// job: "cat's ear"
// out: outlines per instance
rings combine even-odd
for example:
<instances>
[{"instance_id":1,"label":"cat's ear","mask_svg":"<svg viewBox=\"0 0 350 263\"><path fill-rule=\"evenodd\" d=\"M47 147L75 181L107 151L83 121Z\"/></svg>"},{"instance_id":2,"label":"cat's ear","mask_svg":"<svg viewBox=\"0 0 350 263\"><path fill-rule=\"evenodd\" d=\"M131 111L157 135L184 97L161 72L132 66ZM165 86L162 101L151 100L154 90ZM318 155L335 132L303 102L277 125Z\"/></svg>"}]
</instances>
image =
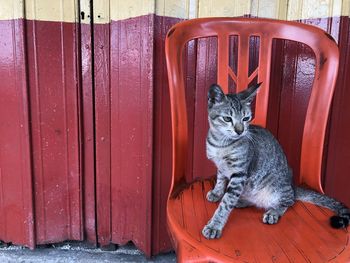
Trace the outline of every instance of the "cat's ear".
<instances>
[{"instance_id":1,"label":"cat's ear","mask_svg":"<svg viewBox=\"0 0 350 263\"><path fill-rule=\"evenodd\" d=\"M237 95L242 102L243 100L243 103L250 105L253 100L255 97L260 86L261 86L262 82L261 82L257 84L249 87L245 90L237 94Z\"/></svg>"},{"instance_id":2,"label":"cat's ear","mask_svg":"<svg viewBox=\"0 0 350 263\"><path fill-rule=\"evenodd\" d=\"M220 86L216 84L212 84L208 92L208 106L209 108L213 107L213 105L222 103L224 101L225 97L225 95Z\"/></svg>"}]
</instances>

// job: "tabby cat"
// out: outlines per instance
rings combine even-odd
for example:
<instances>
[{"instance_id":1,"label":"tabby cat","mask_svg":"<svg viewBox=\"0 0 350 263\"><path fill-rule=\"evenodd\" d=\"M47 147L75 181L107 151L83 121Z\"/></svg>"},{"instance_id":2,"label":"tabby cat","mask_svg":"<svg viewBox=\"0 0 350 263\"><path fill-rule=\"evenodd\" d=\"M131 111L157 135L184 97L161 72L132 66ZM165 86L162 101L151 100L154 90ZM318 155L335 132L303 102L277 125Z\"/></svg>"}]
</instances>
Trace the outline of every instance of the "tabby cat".
<instances>
[{"instance_id":1,"label":"tabby cat","mask_svg":"<svg viewBox=\"0 0 350 263\"><path fill-rule=\"evenodd\" d=\"M207 193L207 201L216 202L221 199L220 203L214 214L202 231L203 235L208 239L219 238L231 212L235 208L241 208L249 206L255 206L259 208L263 208L265 212L262 217L262 222L266 224L276 224L279 219L296 200L308 202L328 208L337 213L337 216L333 216L330 220L331 225L336 228L346 227L349 223L350 211L341 203L331 198L313 191L293 186L291 170L288 165L286 157L280 145L268 130L258 126L250 124L252 117L251 103L257 92L260 84L251 87L237 94L224 94L220 86L213 84L208 93L208 113L209 129L206 142L207 157L214 162L217 167L217 180L214 189Z\"/></svg>"}]
</instances>

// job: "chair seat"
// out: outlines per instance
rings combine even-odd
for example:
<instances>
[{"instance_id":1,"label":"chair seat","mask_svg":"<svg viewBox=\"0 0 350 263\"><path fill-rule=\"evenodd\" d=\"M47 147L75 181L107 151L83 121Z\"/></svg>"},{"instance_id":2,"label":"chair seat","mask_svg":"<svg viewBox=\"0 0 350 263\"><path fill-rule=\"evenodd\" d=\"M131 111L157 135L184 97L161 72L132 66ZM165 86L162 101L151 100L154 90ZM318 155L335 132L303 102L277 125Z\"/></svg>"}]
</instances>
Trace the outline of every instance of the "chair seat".
<instances>
[{"instance_id":1,"label":"chair seat","mask_svg":"<svg viewBox=\"0 0 350 263\"><path fill-rule=\"evenodd\" d=\"M350 258L347 229L332 229L329 224L329 217L333 215L331 211L308 203L298 202L288 210L276 225L266 225L262 223L262 215L264 211L254 208L235 209L231 214L220 239L208 240L202 236L201 231L213 214L219 203L211 203L206 200L206 193L213 188L213 180L195 181L175 197L168 200L168 222L171 233L177 241L176 247L179 260L198 261L207 262L211 261L218 262L326 262L330 261L339 262L350 262Z\"/></svg>"}]
</instances>

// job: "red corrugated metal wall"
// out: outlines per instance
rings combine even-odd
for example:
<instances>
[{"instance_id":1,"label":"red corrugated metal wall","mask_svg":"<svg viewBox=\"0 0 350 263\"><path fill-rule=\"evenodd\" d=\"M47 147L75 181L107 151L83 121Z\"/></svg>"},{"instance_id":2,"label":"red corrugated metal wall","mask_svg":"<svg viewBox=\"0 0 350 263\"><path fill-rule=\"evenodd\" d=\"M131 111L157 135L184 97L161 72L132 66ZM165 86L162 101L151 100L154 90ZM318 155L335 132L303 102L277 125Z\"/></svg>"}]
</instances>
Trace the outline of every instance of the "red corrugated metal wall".
<instances>
[{"instance_id":1,"label":"red corrugated metal wall","mask_svg":"<svg viewBox=\"0 0 350 263\"><path fill-rule=\"evenodd\" d=\"M146 253L150 255L151 247L152 179L153 105L153 36L150 32L153 28L154 16L150 15L123 21L113 21L109 24L94 25L95 54L94 73L95 81L95 97L96 157L96 191L97 213L97 231L99 243L105 245L111 242L120 244L131 240Z\"/></svg>"},{"instance_id":2,"label":"red corrugated metal wall","mask_svg":"<svg viewBox=\"0 0 350 263\"><path fill-rule=\"evenodd\" d=\"M87 240L104 245L111 243L121 244L131 240L148 255L171 249L171 244L167 232L165 211L166 199L170 183L171 163L170 122L169 99L164 52L164 41L167 30L182 19L151 14L143 16L101 24L90 25L71 22L51 22L19 19L0 21L0 80L0 240L33 247L37 244L51 243L66 240ZM300 150L298 146L312 77L313 61L307 48L288 42L275 42L274 47L274 58L272 82L273 98L271 105L269 127L280 140L297 175L299 159L295 157ZM325 188L327 193L350 205L346 172L349 167L347 160L350 155L350 111L348 107L350 72L349 63L350 33L349 17L313 19L300 22L315 24L329 32L338 40L342 55L339 78L330 120L328 151L325 157ZM206 100L206 89L216 81L216 38L189 42L186 55L186 73L191 145L188 166L188 180L214 174L215 168L205 157L205 139L207 127Z\"/></svg>"},{"instance_id":3,"label":"red corrugated metal wall","mask_svg":"<svg viewBox=\"0 0 350 263\"><path fill-rule=\"evenodd\" d=\"M350 17L342 17L339 22L339 35L338 40L340 51L340 65L338 77L329 124L329 132L328 151L325 164L325 189L326 193L342 201L350 206L349 176L350 166L350 105L349 101L350 97Z\"/></svg>"},{"instance_id":4,"label":"red corrugated metal wall","mask_svg":"<svg viewBox=\"0 0 350 263\"><path fill-rule=\"evenodd\" d=\"M81 69L80 62L79 23L52 22L23 19L15 19L7 21L0 21L1 46L0 50L0 77L1 81L0 98L0 146L0 204L1 208L0 223L0 240L33 247L37 244L43 244L59 242L66 240L83 240L82 172L81 149L80 79Z\"/></svg>"},{"instance_id":5,"label":"red corrugated metal wall","mask_svg":"<svg viewBox=\"0 0 350 263\"><path fill-rule=\"evenodd\" d=\"M24 20L19 19L14 20L0 21L0 104L0 239L6 242L12 242L29 246L33 248L35 244L34 237L34 215L33 206L31 161L30 144L29 109L26 59L25 40L24 32L25 28Z\"/></svg>"},{"instance_id":6,"label":"red corrugated metal wall","mask_svg":"<svg viewBox=\"0 0 350 263\"><path fill-rule=\"evenodd\" d=\"M35 208L36 244L59 242L67 239L78 240L82 239L82 188L81 181L80 116L79 105L80 101L79 80L80 69L78 53L78 36L77 25L72 23L37 21L28 20L26 25L28 80L30 97L31 138Z\"/></svg>"},{"instance_id":7,"label":"red corrugated metal wall","mask_svg":"<svg viewBox=\"0 0 350 263\"><path fill-rule=\"evenodd\" d=\"M180 19L155 16L155 29L154 34L155 38L154 47L155 52L154 67L155 73L154 86L154 126L153 177L153 198L152 221L153 225L152 230L152 253L156 254L160 251L168 250L172 246L167 233L166 216L166 201L171 181L171 151L171 122L169 93L164 53L164 42L167 32L172 25L180 21Z\"/></svg>"}]
</instances>

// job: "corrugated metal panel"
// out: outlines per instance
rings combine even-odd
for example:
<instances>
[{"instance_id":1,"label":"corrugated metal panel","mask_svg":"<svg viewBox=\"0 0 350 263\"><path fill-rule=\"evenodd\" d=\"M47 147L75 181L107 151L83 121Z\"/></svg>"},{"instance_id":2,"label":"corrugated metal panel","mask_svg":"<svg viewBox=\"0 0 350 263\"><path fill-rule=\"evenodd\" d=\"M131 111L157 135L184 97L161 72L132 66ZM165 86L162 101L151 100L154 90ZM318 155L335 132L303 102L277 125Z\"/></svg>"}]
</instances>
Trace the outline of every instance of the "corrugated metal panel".
<instances>
[{"instance_id":1,"label":"corrugated metal panel","mask_svg":"<svg viewBox=\"0 0 350 263\"><path fill-rule=\"evenodd\" d=\"M215 175L216 171L214 164L206 158L205 144L208 128L207 101L207 92L210 85L217 82L217 40L216 36L211 38L203 39L198 40L196 72L196 89L194 111L195 117L194 115L193 145L193 165L192 178L202 177L207 177ZM191 179L191 175L187 175L187 180Z\"/></svg>"},{"instance_id":2,"label":"corrugated metal panel","mask_svg":"<svg viewBox=\"0 0 350 263\"><path fill-rule=\"evenodd\" d=\"M300 147L304 125L303 121L305 118L307 106L310 95L314 74L314 69L315 65L312 51L308 47L292 42L284 42L282 45L281 57L282 57L280 68L282 69L280 83L280 104L278 125L278 129L276 135L282 145L284 150L287 154L289 163L293 170L295 180L299 178L300 155L301 150ZM312 24L321 28L332 35L336 39L338 39L338 32L339 18L324 18L322 19L312 19L300 21L304 23Z\"/></svg>"},{"instance_id":3,"label":"corrugated metal panel","mask_svg":"<svg viewBox=\"0 0 350 263\"><path fill-rule=\"evenodd\" d=\"M299 172L301 147L301 142L303 131L306 112L312 86L312 82L314 77L314 62L313 55L308 47L289 41L285 41L283 48L282 59L280 67L282 68L282 80L279 91L280 95L279 115L277 120L278 128L277 137L287 155L289 164L292 168L295 181L299 176Z\"/></svg>"},{"instance_id":4,"label":"corrugated metal panel","mask_svg":"<svg viewBox=\"0 0 350 263\"><path fill-rule=\"evenodd\" d=\"M349 101L350 97L350 17L342 17L340 25L339 43L340 51L340 65L338 79L334 97L329 128L329 142L326 168L325 185L325 189L326 193L343 201L346 205L350 207L349 175L350 167L350 105Z\"/></svg>"},{"instance_id":5,"label":"corrugated metal panel","mask_svg":"<svg viewBox=\"0 0 350 263\"><path fill-rule=\"evenodd\" d=\"M26 245L33 248L35 243L34 237L33 212L32 175L31 169L29 120L28 107L28 85L26 75L26 61L24 39L24 23L22 19L0 20L0 77L1 81L0 88L0 239L6 242L12 242L16 244Z\"/></svg>"},{"instance_id":6,"label":"corrugated metal panel","mask_svg":"<svg viewBox=\"0 0 350 263\"><path fill-rule=\"evenodd\" d=\"M177 18L160 17L156 15L155 20L155 29L154 33L155 41L155 58L154 71L156 72L154 82L154 135L153 166L153 194L152 221L153 225L152 238L152 253L156 254L162 251L170 250L171 245L167 230L166 217L166 203L171 181L171 173L172 169L171 164L172 157L171 140L171 126L170 103L167 74L164 54L164 45L165 37L170 27L181 20ZM190 78L194 81L194 77Z\"/></svg>"},{"instance_id":7,"label":"corrugated metal panel","mask_svg":"<svg viewBox=\"0 0 350 263\"><path fill-rule=\"evenodd\" d=\"M65 240L79 240L83 239L82 230L82 200L80 148L79 74L78 53L78 28L76 23L38 21L28 20L26 26L28 68L30 92L32 145L35 200L35 218L36 240L38 244L58 242Z\"/></svg>"},{"instance_id":8,"label":"corrugated metal panel","mask_svg":"<svg viewBox=\"0 0 350 263\"><path fill-rule=\"evenodd\" d=\"M0 217L2 230L1 240L26 245L32 247L36 244L56 242L71 239L82 240L82 218L80 150L79 75L80 69L79 65L77 24L70 22L52 22L16 19L16 15L20 17L30 17L36 14L40 20L43 14L51 10L63 20L67 18L64 4L53 4L48 6L45 1L8 1L3 3L13 16L13 20L0 21L1 47L1 101L1 172L1 213ZM22 6L22 14L17 14L18 6ZM69 7L77 3L73 1L68 1ZM1 18L9 13L1 13Z\"/></svg>"},{"instance_id":9,"label":"corrugated metal panel","mask_svg":"<svg viewBox=\"0 0 350 263\"><path fill-rule=\"evenodd\" d=\"M124 243L131 240L147 254L151 254L151 209L152 187L152 157L153 89L153 14L137 18L120 21L113 21L109 24L100 24L94 25L95 52L95 105L96 145L96 189L98 241L103 245L110 243Z\"/></svg>"},{"instance_id":10,"label":"corrugated metal panel","mask_svg":"<svg viewBox=\"0 0 350 263\"><path fill-rule=\"evenodd\" d=\"M153 32L154 15L149 15L134 19L130 19L111 23L111 130L112 134L111 141L111 193L112 211L111 215L112 225L112 242L123 243L130 239L147 253L151 254L151 220L152 180L153 114Z\"/></svg>"}]
</instances>

